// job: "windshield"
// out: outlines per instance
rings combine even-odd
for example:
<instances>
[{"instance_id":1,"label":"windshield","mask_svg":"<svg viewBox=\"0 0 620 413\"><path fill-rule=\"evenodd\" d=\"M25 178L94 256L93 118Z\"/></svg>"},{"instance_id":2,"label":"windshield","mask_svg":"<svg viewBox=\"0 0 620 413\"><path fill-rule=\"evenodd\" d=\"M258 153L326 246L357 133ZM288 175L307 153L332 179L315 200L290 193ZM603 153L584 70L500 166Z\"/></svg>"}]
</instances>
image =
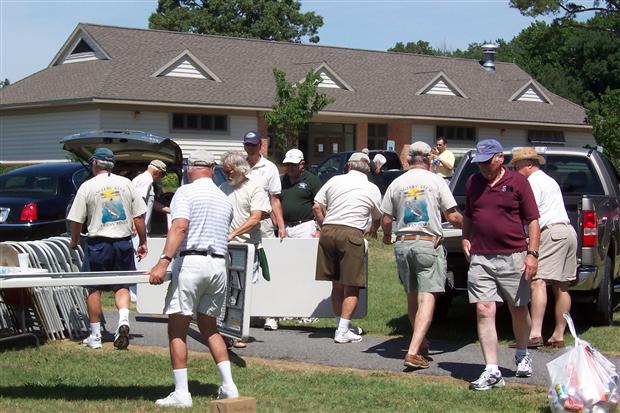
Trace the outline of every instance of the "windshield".
<instances>
[{"instance_id":1,"label":"windshield","mask_svg":"<svg viewBox=\"0 0 620 413\"><path fill-rule=\"evenodd\" d=\"M43 176L32 174L8 174L0 176L0 192L5 193L13 193L17 194L22 193L34 193L54 195L58 194L59 181L59 177L55 176Z\"/></svg>"}]
</instances>

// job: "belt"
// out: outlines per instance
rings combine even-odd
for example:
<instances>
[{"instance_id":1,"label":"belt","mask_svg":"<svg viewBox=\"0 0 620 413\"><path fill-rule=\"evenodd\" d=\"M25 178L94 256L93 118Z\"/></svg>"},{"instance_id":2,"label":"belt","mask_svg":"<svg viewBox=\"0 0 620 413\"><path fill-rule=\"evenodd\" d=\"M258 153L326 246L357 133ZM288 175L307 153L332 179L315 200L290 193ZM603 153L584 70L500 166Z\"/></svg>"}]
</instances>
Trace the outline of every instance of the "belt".
<instances>
[{"instance_id":1,"label":"belt","mask_svg":"<svg viewBox=\"0 0 620 413\"><path fill-rule=\"evenodd\" d=\"M550 227L558 225L568 225L571 223L565 222L556 222L558 223L553 223L547 224L541 228L541 232L545 230L550 228Z\"/></svg>"},{"instance_id":2,"label":"belt","mask_svg":"<svg viewBox=\"0 0 620 413\"><path fill-rule=\"evenodd\" d=\"M294 227L301 224L311 221L313 220L311 219L307 220L304 221L302 220L299 221L285 222L285 225L289 227Z\"/></svg>"},{"instance_id":3,"label":"belt","mask_svg":"<svg viewBox=\"0 0 620 413\"><path fill-rule=\"evenodd\" d=\"M413 240L421 240L430 241L434 242L435 241L437 237L428 235L412 234L408 234L410 235L400 235L396 237L397 242L398 241Z\"/></svg>"},{"instance_id":4,"label":"belt","mask_svg":"<svg viewBox=\"0 0 620 413\"><path fill-rule=\"evenodd\" d=\"M179 253L179 256L183 257L184 256L191 255L195 255L208 256L209 255L216 258L224 258L224 254L218 254L210 251L198 250L184 250Z\"/></svg>"}]
</instances>

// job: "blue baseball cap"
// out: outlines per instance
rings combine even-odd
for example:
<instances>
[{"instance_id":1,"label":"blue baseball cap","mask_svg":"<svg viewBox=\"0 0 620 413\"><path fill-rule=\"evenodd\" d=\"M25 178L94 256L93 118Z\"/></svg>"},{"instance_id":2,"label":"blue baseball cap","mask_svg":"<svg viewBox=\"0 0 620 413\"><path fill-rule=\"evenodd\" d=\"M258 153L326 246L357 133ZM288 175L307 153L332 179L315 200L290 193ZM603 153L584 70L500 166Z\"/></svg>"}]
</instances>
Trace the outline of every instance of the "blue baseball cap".
<instances>
[{"instance_id":1,"label":"blue baseball cap","mask_svg":"<svg viewBox=\"0 0 620 413\"><path fill-rule=\"evenodd\" d=\"M243 143L248 143L254 145L261 143L261 140L259 135L254 131L249 131L251 132L247 132L244 136Z\"/></svg>"},{"instance_id":2,"label":"blue baseball cap","mask_svg":"<svg viewBox=\"0 0 620 413\"><path fill-rule=\"evenodd\" d=\"M471 162L474 163L480 163L489 161L495 154L499 153L503 153L503 147L497 140L493 139L487 139L479 142L476 146L476 153Z\"/></svg>"},{"instance_id":3,"label":"blue baseball cap","mask_svg":"<svg viewBox=\"0 0 620 413\"><path fill-rule=\"evenodd\" d=\"M115 162L115 158L113 152L109 149L104 147L100 147L95 149L95 150L91 156L90 161L95 160L105 161L114 163Z\"/></svg>"}]
</instances>

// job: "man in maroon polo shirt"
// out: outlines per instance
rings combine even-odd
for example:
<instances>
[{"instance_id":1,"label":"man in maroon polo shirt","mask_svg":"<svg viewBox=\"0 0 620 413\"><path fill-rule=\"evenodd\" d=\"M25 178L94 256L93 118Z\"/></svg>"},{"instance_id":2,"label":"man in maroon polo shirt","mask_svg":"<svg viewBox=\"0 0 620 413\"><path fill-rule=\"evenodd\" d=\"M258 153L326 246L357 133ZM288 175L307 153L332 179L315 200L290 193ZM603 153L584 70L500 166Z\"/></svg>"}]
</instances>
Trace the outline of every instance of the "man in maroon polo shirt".
<instances>
[{"instance_id":1,"label":"man in maroon polo shirt","mask_svg":"<svg viewBox=\"0 0 620 413\"><path fill-rule=\"evenodd\" d=\"M470 390L486 390L505 385L497 361L497 334L495 324L496 302L506 301L511 314L516 344L516 377L530 377L532 373L532 360L527 348L531 323L527 306L530 299L529 280L536 274L540 233L538 208L530 185L525 177L502 166L504 160L503 149L500 143L492 138L478 142L472 163L477 163L480 171L470 177L466 185L466 205L463 220L463 235L462 246L465 254L469 259L468 285L469 301L476 304L478 335L486 365L485 369L478 379L470 383ZM529 244L524 229L524 224L528 226Z\"/></svg>"}]
</instances>

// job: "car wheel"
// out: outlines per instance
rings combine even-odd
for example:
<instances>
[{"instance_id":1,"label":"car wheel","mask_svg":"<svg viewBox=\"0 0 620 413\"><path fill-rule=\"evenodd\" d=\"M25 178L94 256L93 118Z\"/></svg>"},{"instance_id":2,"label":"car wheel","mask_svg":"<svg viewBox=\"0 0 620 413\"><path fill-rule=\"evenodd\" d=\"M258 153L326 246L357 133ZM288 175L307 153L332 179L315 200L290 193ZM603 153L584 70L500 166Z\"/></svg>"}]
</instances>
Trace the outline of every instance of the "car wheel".
<instances>
[{"instance_id":1,"label":"car wheel","mask_svg":"<svg viewBox=\"0 0 620 413\"><path fill-rule=\"evenodd\" d=\"M597 300L595 304L594 319L594 324L604 326L612 325L613 321L613 290L612 271L613 265L610 257L608 255L605 260L604 278L600 284Z\"/></svg>"}]
</instances>

